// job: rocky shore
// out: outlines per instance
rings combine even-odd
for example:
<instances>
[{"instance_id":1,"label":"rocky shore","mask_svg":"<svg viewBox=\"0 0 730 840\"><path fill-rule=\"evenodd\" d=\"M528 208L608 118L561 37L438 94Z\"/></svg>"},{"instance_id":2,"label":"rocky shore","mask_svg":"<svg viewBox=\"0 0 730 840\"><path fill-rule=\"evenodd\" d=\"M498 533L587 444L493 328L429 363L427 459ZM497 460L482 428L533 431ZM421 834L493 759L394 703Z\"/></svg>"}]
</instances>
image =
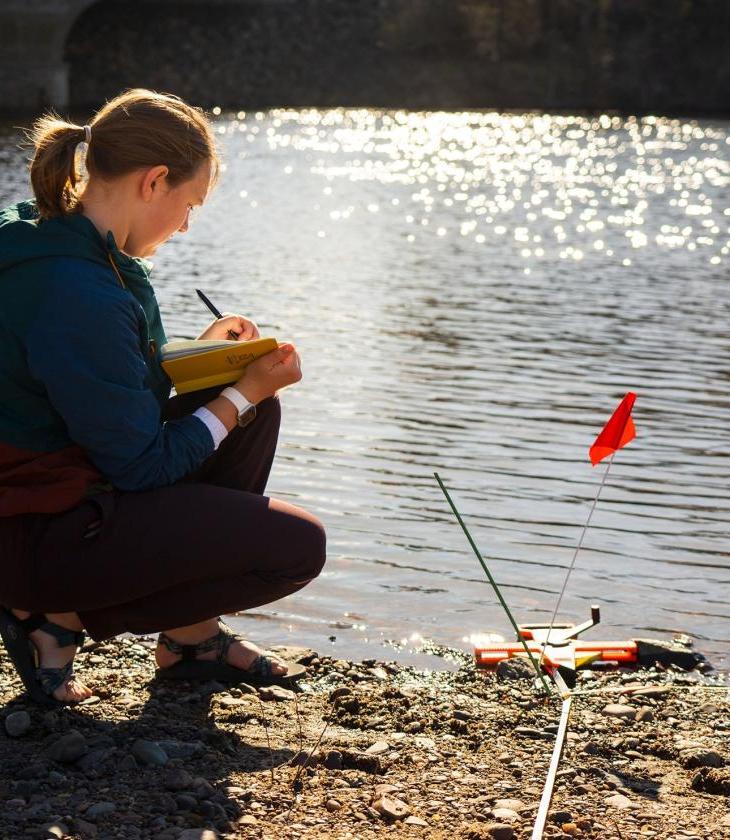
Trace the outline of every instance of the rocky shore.
<instances>
[{"instance_id":1,"label":"rocky shore","mask_svg":"<svg viewBox=\"0 0 730 840\"><path fill-rule=\"evenodd\" d=\"M500 678L475 672L469 657L452 652L459 669L425 673L384 662L334 660L303 648L284 651L308 665L310 675L297 691L189 683L165 684L155 680L151 639L120 639L84 647L77 668L96 695L80 706L49 711L27 703L4 651L0 652L0 838L73 838L77 840L214 840L218 838L330 838L358 840L383 836L488 840L529 838L545 779L559 716L560 701L538 697L530 679L511 668ZM614 840L634 838L730 838L730 692L724 677L652 668L638 671L588 671L581 674L545 837Z\"/></svg>"}]
</instances>

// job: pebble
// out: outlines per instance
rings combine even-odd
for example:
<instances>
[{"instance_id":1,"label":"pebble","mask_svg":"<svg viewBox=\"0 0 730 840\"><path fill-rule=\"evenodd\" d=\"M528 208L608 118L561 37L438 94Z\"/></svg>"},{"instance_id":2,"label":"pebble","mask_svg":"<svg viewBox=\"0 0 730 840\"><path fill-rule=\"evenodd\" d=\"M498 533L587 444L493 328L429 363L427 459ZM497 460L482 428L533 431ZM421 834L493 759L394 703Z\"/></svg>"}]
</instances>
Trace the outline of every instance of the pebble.
<instances>
[{"instance_id":1,"label":"pebble","mask_svg":"<svg viewBox=\"0 0 730 840\"><path fill-rule=\"evenodd\" d=\"M267 686L259 689L259 695L262 700L279 702L292 701L295 699L295 693L288 689L283 688L279 686Z\"/></svg>"},{"instance_id":2,"label":"pebble","mask_svg":"<svg viewBox=\"0 0 730 840\"><path fill-rule=\"evenodd\" d=\"M175 801L177 805L177 810L189 811L195 809L198 803L196 798L190 794L178 793L175 797Z\"/></svg>"},{"instance_id":3,"label":"pebble","mask_svg":"<svg viewBox=\"0 0 730 840\"><path fill-rule=\"evenodd\" d=\"M382 754L386 752L390 749L390 743L383 741L379 741L374 743L364 751L367 755L378 755Z\"/></svg>"},{"instance_id":4,"label":"pebble","mask_svg":"<svg viewBox=\"0 0 730 840\"><path fill-rule=\"evenodd\" d=\"M387 783L383 783L375 786L374 791L374 798L376 799L398 791L400 788L395 785Z\"/></svg>"},{"instance_id":5,"label":"pebble","mask_svg":"<svg viewBox=\"0 0 730 840\"><path fill-rule=\"evenodd\" d=\"M224 708L234 708L242 706L248 706L250 702L242 697L225 696L217 699L218 705Z\"/></svg>"},{"instance_id":6,"label":"pebble","mask_svg":"<svg viewBox=\"0 0 730 840\"><path fill-rule=\"evenodd\" d=\"M306 766L313 767L317 765L319 760L316 753L312 754L306 750L300 750L291 758L290 763L293 766Z\"/></svg>"},{"instance_id":7,"label":"pebble","mask_svg":"<svg viewBox=\"0 0 730 840\"><path fill-rule=\"evenodd\" d=\"M520 816L515 810L508 808L492 808L493 816L501 823L511 823L520 820Z\"/></svg>"},{"instance_id":8,"label":"pebble","mask_svg":"<svg viewBox=\"0 0 730 840\"><path fill-rule=\"evenodd\" d=\"M604 715L621 719L634 720L636 716L636 708L625 704L608 704L602 710Z\"/></svg>"},{"instance_id":9,"label":"pebble","mask_svg":"<svg viewBox=\"0 0 730 840\"><path fill-rule=\"evenodd\" d=\"M416 816L410 816L405 819L405 824L423 827L428 827L428 822L421 818Z\"/></svg>"},{"instance_id":10,"label":"pebble","mask_svg":"<svg viewBox=\"0 0 730 840\"><path fill-rule=\"evenodd\" d=\"M163 787L169 791L179 791L192 788L193 784L193 780L190 774L184 768L171 768L165 772L162 781Z\"/></svg>"},{"instance_id":11,"label":"pebble","mask_svg":"<svg viewBox=\"0 0 730 840\"><path fill-rule=\"evenodd\" d=\"M112 802L105 801L103 802L95 803L88 808L85 813L85 817L94 820L112 813L116 811L116 805Z\"/></svg>"},{"instance_id":12,"label":"pebble","mask_svg":"<svg viewBox=\"0 0 730 840\"><path fill-rule=\"evenodd\" d=\"M9 714L5 719L5 727L7 734L11 737L20 737L26 733L31 728L31 718L27 711L17 711Z\"/></svg>"},{"instance_id":13,"label":"pebble","mask_svg":"<svg viewBox=\"0 0 730 840\"><path fill-rule=\"evenodd\" d=\"M576 823L571 822L563 823L561 827L563 832L571 836L578 834L580 830Z\"/></svg>"},{"instance_id":14,"label":"pebble","mask_svg":"<svg viewBox=\"0 0 730 840\"><path fill-rule=\"evenodd\" d=\"M337 799L331 798L326 801L325 806L328 812L333 813L341 809L342 805Z\"/></svg>"},{"instance_id":15,"label":"pebble","mask_svg":"<svg viewBox=\"0 0 730 840\"><path fill-rule=\"evenodd\" d=\"M241 817L238 821L238 825L256 825L258 822L257 818L250 814L248 814Z\"/></svg>"},{"instance_id":16,"label":"pebble","mask_svg":"<svg viewBox=\"0 0 730 840\"><path fill-rule=\"evenodd\" d=\"M615 809L624 810L632 808L633 804L629 798L622 794L618 793L604 799L604 804Z\"/></svg>"},{"instance_id":17,"label":"pebble","mask_svg":"<svg viewBox=\"0 0 730 840\"><path fill-rule=\"evenodd\" d=\"M344 686L334 689L329 695L329 702L332 703L337 700L343 697L354 694L351 688Z\"/></svg>"},{"instance_id":18,"label":"pebble","mask_svg":"<svg viewBox=\"0 0 730 840\"><path fill-rule=\"evenodd\" d=\"M671 688L666 686L643 686L638 688L628 690L628 693L635 697L639 697L655 699L660 699L664 698L671 693Z\"/></svg>"},{"instance_id":19,"label":"pebble","mask_svg":"<svg viewBox=\"0 0 730 840\"><path fill-rule=\"evenodd\" d=\"M525 810L525 805L522 800L511 798L497 799L492 807L495 809L510 809L519 813L521 811Z\"/></svg>"},{"instance_id":20,"label":"pebble","mask_svg":"<svg viewBox=\"0 0 730 840\"><path fill-rule=\"evenodd\" d=\"M168 760L168 756L158 743L142 739L137 739L133 744L131 750L131 754L140 762L145 765L154 766L162 766L166 764Z\"/></svg>"},{"instance_id":21,"label":"pebble","mask_svg":"<svg viewBox=\"0 0 730 840\"><path fill-rule=\"evenodd\" d=\"M400 820L406 818L410 813L410 809L408 805L401 800L384 795L374 801L372 806L375 811L382 816L389 819Z\"/></svg>"},{"instance_id":22,"label":"pebble","mask_svg":"<svg viewBox=\"0 0 730 840\"><path fill-rule=\"evenodd\" d=\"M641 707L637 710L635 718L636 722L650 722L654 720L654 711L649 707L645 706Z\"/></svg>"},{"instance_id":23,"label":"pebble","mask_svg":"<svg viewBox=\"0 0 730 840\"><path fill-rule=\"evenodd\" d=\"M94 840L97 835L97 828L95 824L83 819L77 817L73 819L74 829L84 840Z\"/></svg>"},{"instance_id":24,"label":"pebble","mask_svg":"<svg viewBox=\"0 0 730 840\"><path fill-rule=\"evenodd\" d=\"M342 753L336 750L332 750L327 752L322 762L323 766L328 769L339 770L343 768L343 758Z\"/></svg>"},{"instance_id":25,"label":"pebble","mask_svg":"<svg viewBox=\"0 0 730 840\"><path fill-rule=\"evenodd\" d=\"M47 755L50 759L63 763L72 763L88 752L88 745L83 735L76 730L70 730L68 733L62 736L51 745L47 751Z\"/></svg>"},{"instance_id":26,"label":"pebble","mask_svg":"<svg viewBox=\"0 0 730 840\"><path fill-rule=\"evenodd\" d=\"M127 753L121 760L118 765L118 771L125 772L137 770L139 766L136 760L133 755Z\"/></svg>"},{"instance_id":27,"label":"pebble","mask_svg":"<svg viewBox=\"0 0 730 840\"><path fill-rule=\"evenodd\" d=\"M711 767L720 768L725 765L725 759L717 751L700 748L681 751L679 761L685 768L690 769L701 767Z\"/></svg>"},{"instance_id":28,"label":"pebble","mask_svg":"<svg viewBox=\"0 0 730 840\"><path fill-rule=\"evenodd\" d=\"M519 658L513 658L501 661L496 667L496 678L501 681L507 681L527 679L531 679L535 674L534 668L530 663L523 659Z\"/></svg>"},{"instance_id":29,"label":"pebble","mask_svg":"<svg viewBox=\"0 0 730 840\"><path fill-rule=\"evenodd\" d=\"M212 830L200 828L195 828L191 829L184 829L178 836L178 840L219 840L219 834Z\"/></svg>"},{"instance_id":30,"label":"pebble","mask_svg":"<svg viewBox=\"0 0 730 840\"><path fill-rule=\"evenodd\" d=\"M552 738L551 734L541 730L531 727L519 726L514 728L514 733L519 736L534 739L548 739Z\"/></svg>"},{"instance_id":31,"label":"pebble","mask_svg":"<svg viewBox=\"0 0 730 840\"><path fill-rule=\"evenodd\" d=\"M491 823L486 826L487 831L493 840L511 840L515 837L514 830L511 826L505 824L495 823Z\"/></svg>"},{"instance_id":32,"label":"pebble","mask_svg":"<svg viewBox=\"0 0 730 840\"><path fill-rule=\"evenodd\" d=\"M205 752L205 745L200 741L184 742L177 740L159 740L156 742L171 760L176 758L185 759L197 756Z\"/></svg>"}]
</instances>

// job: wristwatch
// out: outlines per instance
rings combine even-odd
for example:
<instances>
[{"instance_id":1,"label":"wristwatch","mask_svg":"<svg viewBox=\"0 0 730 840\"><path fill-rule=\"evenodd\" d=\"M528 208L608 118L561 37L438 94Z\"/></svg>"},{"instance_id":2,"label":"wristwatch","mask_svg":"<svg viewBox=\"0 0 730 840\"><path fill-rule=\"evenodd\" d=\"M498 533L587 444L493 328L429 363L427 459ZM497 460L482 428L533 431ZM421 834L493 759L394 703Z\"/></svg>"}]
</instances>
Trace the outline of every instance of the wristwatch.
<instances>
[{"instance_id":1,"label":"wristwatch","mask_svg":"<svg viewBox=\"0 0 730 840\"><path fill-rule=\"evenodd\" d=\"M236 389L231 387L227 387L221 391L220 395L229 400L235 407L237 411L237 422L239 427L245 427L256 418L256 406L248 401L244 395Z\"/></svg>"}]
</instances>

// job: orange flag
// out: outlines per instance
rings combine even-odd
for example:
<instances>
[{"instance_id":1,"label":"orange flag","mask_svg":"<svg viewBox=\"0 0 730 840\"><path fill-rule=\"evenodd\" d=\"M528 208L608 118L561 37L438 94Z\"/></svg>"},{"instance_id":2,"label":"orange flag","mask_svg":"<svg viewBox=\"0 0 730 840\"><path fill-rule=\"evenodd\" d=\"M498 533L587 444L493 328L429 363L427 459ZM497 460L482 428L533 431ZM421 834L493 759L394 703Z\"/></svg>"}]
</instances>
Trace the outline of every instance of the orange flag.
<instances>
[{"instance_id":1,"label":"orange flag","mask_svg":"<svg viewBox=\"0 0 730 840\"><path fill-rule=\"evenodd\" d=\"M631 413L636 397L636 393L628 392L592 445L589 450L589 456L593 466L627 444L637 435Z\"/></svg>"}]
</instances>

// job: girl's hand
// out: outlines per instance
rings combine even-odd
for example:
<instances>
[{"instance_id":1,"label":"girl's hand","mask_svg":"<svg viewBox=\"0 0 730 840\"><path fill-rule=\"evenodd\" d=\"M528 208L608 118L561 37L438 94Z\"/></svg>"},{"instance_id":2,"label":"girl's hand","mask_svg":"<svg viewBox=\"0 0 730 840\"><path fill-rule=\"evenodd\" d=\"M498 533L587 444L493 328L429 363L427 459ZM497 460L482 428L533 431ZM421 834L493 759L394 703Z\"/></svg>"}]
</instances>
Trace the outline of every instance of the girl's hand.
<instances>
[{"instance_id":1,"label":"girl's hand","mask_svg":"<svg viewBox=\"0 0 730 840\"><path fill-rule=\"evenodd\" d=\"M286 343L280 345L277 349L261 357L247 366L242 377L234 385L249 401L255 404L266 398L274 395L278 390L301 380L302 376L300 357L293 344Z\"/></svg>"},{"instance_id":2,"label":"girl's hand","mask_svg":"<svg viewBox=\"0 0 730 840\"><path fill-rule=\"evenodd\" d=\"M245 341L259 338L260 334L257 325L252 321L242 316L234 314L224 314L224 317L216 320L209 325L204 332L197 337L200 340L230 340L229 331L235 333L238 341Z\"/></svg>"}]
</instances>

